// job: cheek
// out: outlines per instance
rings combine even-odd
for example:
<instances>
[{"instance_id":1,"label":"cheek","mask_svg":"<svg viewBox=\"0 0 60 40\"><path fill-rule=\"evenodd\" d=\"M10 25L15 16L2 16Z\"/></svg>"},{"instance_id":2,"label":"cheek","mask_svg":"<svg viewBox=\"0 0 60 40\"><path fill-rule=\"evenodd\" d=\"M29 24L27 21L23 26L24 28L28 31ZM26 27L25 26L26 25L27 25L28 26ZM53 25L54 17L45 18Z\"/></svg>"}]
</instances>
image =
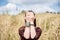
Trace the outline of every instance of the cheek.
<instances>
[{"instance_id":1,"label":"cheek","mask_svg":"<svg viewBox=\"0 0 60 40\"><path fill-rule=\"evenodd\" d=\"M26 19L30 19L31 17L30 16L26 16Z\"/></svg>"},{"instance_id":2,"label":"cheek","mask_svg":"<svg viewBox=\"0 0 60 40\"><path fill-rule=\"evenodd\" d=\"M29 18L29 16L26 16L26 18Z\"/></svg>"},{"instance_id":3,"label":"cheek","mask_svg":"<svg viewBox=\"0 0 60 40\"><path fill-rule=\"evenodd\" d=\"M31 18L34 16L29 16Z\"/></svg>"}]
</instances>

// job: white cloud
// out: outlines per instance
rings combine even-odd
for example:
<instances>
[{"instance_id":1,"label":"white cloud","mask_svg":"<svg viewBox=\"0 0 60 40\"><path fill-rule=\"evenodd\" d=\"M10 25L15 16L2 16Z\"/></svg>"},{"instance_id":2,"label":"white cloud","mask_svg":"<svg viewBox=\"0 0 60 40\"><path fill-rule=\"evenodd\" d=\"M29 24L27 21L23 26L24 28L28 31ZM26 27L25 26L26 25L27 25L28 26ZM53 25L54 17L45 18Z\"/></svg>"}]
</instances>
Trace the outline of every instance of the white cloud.
<instances>
[{"instance_id":1,"label":"white cloud","mask_svg":"<svg viewBox=\"0 0 60 40\"><path fill-rule=\"evenodd\" d=\"M55 12L57 11L51 8L50 9L50 5L54 4L55 3L59 1L55 0L8 0L9 3L7 5L3 6L0 7L0 12L3 12L7 10L9 11L9 14L14 15L16 15L19 11L24 10L33 10L35 12L40 12L51 11ZM18 8L18 10L15 9ZM20 5L17 5L18 4Z\"/></svg>"},{"instance_id":2,"label":"white cloud","mask_svg":"<svg viewBox=\"0 0 60 40\"><path fill-rule=\"evenodd\" d=\"M6 7L8 10L12 10L12 9L16 10L16 5L11 3L8 3L6 6Z\"/></svg>"},{"instance_id":3,"label":"white cloud","mask_svg":"<svg viewBox=\"0 0 60 40\"><path fill-rule=\"evenodd\" d=\"M7 4L7 5L0 7L0 11L4 12L8 11L10 15L15 15L19 13L17 12L20 12L22 10L33 10L35 12L43 12L48 11L57 12L55 10L50 8L49 6L37 4L33 5L28 5L30 6L25 5L21 7L19 7L21 6L17 7L17 5L10 3ZM17 11L16 8L18 8L18 9Z\"/></svg>"},{"instance_id":4,"label":"white cloud","mask_svg":"<svg viewBox=\"0 0 60 40\"><path fill-rule=\"evenodd\" d=\"M56 0L7 0L11 3L13 3L21 5L23 7L19 7L21 11L22 10L29 10L30 9L41 12L44 11L48 11L46 10L51 11L57 11L51 8L50 9L50 5L54 5L52 4L59 2Z\"/></svg>"},{"instance_id":5,"label":"white cloud","mask_svg":"<svg viewBox=\"0 0 60 40\"><path fill-rule=\"evenodd\" d=\"M10 10L14 9L15 10L16 9L16 5L11 3L6 4L8 5L2 6L1 5L0 10Z\"/></svg>"},{"instance_id":6,"label":"white cloud","mask_svg":"<svg viewBox=\"0 0 60 40\"><path fill-rule=\"evenodd\" d=\"M58 0L8 0L9 2L19 4L27 5L32 4L30 5L35 4L45 4L46 6L46 4L49 5L53 4L54 3L58 2Z\"/></svg>"},{"instance_id":7,"label":"white cloud","mask_svg":"<svg viewBox=\"0 0 60 40\"><path fill-rule=\"evenodd\" d=\"M16 15L18 12L16 9L17 6L15 4L9 3L7 5L3 6L0 7L0 13L7 12L8 11L10 15Z\"/></svg>"},{"instance_id":8,"label":"white cloud","mask_svg":"<svg viewBox=\"0 0 60 40\"><path fill-rule=\"evenodd\" d=\"M28 6L27 5L22 8L24 10L32 10L36 12L45 12L46 11L55 12L57 11L53 9L48 6L44 5L34 4L36 5L32 5Z\"/></svg>"}]
</instances>

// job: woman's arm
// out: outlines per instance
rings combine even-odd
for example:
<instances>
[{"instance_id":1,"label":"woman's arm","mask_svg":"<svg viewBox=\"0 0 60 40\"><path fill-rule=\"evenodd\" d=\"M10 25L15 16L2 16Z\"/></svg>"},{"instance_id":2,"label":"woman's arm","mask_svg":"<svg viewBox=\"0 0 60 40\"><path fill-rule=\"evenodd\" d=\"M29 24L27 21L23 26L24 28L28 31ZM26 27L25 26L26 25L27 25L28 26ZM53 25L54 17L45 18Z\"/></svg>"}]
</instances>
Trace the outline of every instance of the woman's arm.
<instances>
[{"instance_id":1,"label":"woman's arm","mask_svg":"<svg viewBox=\"0 0 60 40\"><path fill-rule=\"evenodd\" d=\"M33 40L36 35L36 31L34 26L31 26L31 37Z\"/></svg>"},{"instance_id":2,"label":"woman's arm","mask_svg":"<svg viewBox=\"0 0 60 40\"><path fill-rule=\"evenodd\" d=\"M24 31L25 27L23 26L21 27L20 27L18 31L20 36L20 37L24 37L23 33L24 35Z\"/></svg>"},{"instance_id":3,"label":"woman's arm","mask_svg":"<svg viewBox=\"0 0 60 40\"><path fill-rule=\"evenodd\" d=\"M40 35L41 36L42 31L38 26L36 29L36 34L35 39L39 39Z\"/></svg>"},{"instance_id":4,"label":"woman's arm","mask_svg":"<svg viewBox=\"0 0 60 40\"><path fill-rule=\"evenodd\" d=\"M25 28L24 37L27 39L29 39L30 35L30 28L28 27Z\"/></svg>"}]
</instances>

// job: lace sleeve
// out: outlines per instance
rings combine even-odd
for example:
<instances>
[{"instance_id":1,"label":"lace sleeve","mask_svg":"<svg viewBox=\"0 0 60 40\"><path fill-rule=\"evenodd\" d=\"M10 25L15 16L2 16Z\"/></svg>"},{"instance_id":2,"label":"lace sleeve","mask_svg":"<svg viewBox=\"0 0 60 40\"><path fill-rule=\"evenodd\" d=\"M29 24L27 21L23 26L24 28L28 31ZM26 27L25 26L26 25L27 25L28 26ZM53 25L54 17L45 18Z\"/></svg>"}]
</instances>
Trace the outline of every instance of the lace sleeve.
<instances>
[{"instance_id":1,"label":"lace sleeve","mask_svg":"<svg viewBox=\"0 0 60 40\"><path fill-rule=\"evenodd\" d=\"M24 35L24 28L26 27L21 26L23 27L20 27L18 31L20 36L20 37L24 37L23 33Z\"/></svg>"},{"instance_id":2,"label":"lace sleeve","mask_svg":"<svg viewBox=\"0 0 60 40\"><path fill-rule=\"evenodd\" d=\"M35 39L38 39L41 35L42 31L38 26L36 29L36 34Z\"/></svg>"}]
</instances>

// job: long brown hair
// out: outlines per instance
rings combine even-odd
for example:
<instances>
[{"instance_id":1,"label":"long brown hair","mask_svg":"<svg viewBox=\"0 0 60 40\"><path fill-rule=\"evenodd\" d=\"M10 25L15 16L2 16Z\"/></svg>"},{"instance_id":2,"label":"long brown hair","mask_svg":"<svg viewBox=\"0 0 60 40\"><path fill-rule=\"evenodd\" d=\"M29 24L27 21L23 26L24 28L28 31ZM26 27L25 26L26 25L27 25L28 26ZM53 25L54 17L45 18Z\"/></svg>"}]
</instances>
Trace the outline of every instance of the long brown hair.
<instances>
[{"instance_id":1,"label":"long brown hair","mask_svg":"<svg viewBox=\"0 0 60 40\"><path fill-rule=\"evenodd\" d=\"M36 28L36 17L34 20L34 25ZM35 13L31 10L28 10L28 12L32 12L34 15L35 17ZM26 17L26 12L25 15ZM26 19L25 22L26 24Z\"/></svg>"}]
</instances>

